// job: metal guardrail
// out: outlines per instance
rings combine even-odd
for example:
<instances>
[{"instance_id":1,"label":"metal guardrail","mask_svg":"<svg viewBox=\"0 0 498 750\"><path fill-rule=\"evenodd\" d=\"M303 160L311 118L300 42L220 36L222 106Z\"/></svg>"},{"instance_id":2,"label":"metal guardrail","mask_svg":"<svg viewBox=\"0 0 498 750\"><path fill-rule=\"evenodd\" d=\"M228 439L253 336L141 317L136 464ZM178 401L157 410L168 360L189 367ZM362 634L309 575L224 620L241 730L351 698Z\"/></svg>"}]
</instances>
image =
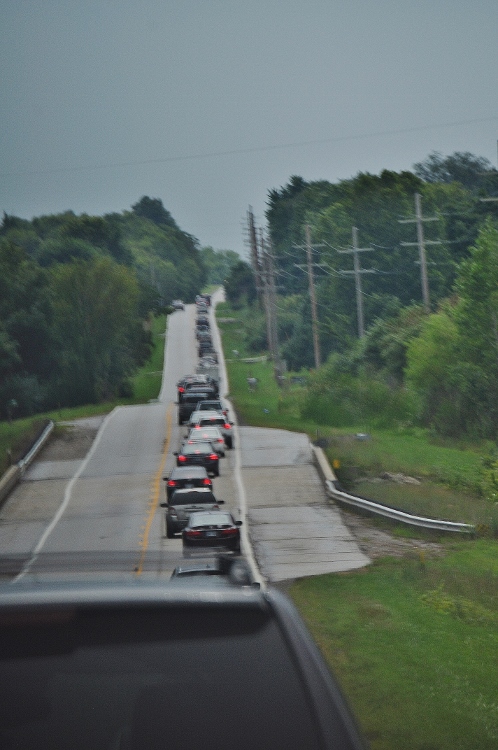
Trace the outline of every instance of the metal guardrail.
<instances>
[{"instance_id":1,"label":"metal guardrail","mask_svg":"<svg viewBox=\"0 0 498 750\"><path fill-rule=\"evenodd\" d=\"M52 420L44 430L36 442L32 447L27 455L17 463L9 468L0 478L0 505L4 502L10 493L20 481L26 469L41 449L45 443L55 426Z\"/></svg>"},{"instance_id":2,"label":"metal guardrail","mask_svg":"<svg viewBox=\"0 0 498 750\"><path fill-rule=\"evenodd\" d=\"M32 447L26 456L18 462L18 466L22 475L26 469L36 456L43 446L53 430L55 425L53 421L50 421L49 423L34 445Z\"/></svg>"},{"instance_id":3,"label":"metal guardrail","mask_svg":"<svg viewBox=\"0 0 498 750\"><path fill-rule=\"evenodd\" d=\"M364 498L349 494L337 488L334 481L326 480L325 485L328 496L341 503L358 509L365 513L372 515L385 517L397 522L421 528L453 533L458 533L475 534L475 528L473 525L436 519L429 518L412 515L403 511L379 504Z\"/></svg>"},{"instance_id":4,"label":"metal guardrail","mask_svg":"<svg viewBox=\"0 0 498 750\"><path fill-rule=\"evenodd\" d=\"M451 533L463 533L473 535L477 531L473 525L423 517L413 515L397 509L382 505L373 501L347 493L342 490L323 450L319 447L312 445L312 451L315 464L324 483L327 494L330 498L348 507L353 507L365 514L384 517L396 522L416 527Z\"/></svg>"}]
</instances>

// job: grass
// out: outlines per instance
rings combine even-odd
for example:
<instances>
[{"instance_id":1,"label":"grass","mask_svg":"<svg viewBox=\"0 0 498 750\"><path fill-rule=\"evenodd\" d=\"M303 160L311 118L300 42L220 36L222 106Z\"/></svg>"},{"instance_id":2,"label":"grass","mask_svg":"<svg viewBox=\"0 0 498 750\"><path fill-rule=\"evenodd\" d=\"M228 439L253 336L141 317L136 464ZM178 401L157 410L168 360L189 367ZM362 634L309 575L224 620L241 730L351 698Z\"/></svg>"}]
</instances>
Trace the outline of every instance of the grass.
<instances>
[{"instance_id":1,"label":"grass","mask_svg":"<svg viewBox=\"0 0 498 750\"><path fill-rule=\"evenodd\" d=\"M490 446L474 445L463 448L457 444L437 441L428 431L419 429L387 430L372 430L368 440L356 440L355 435L363 430L359 425L338 429L304 420L300 417L301 405L306 395L306 386L292 384L291 377L286 378L286 388L279 388L274 377L272 363L268 361L249 363L243 361L246 357L254 358L254 353L245 349L243 337L244 326L250 324L245 311L232 311L226 304L217 308L217 316L224 318L235 318L234 322L220 324L230 386L230 395L241 422L264 427L274 427L307 433L312 440L319 438L326 444L325 451L330 463L340 467L336 472L342 484L358 493L413 514L476 524L485 533L498 533L498 506L485 499L480 492L483 458ZM355 482L362 477L377 477L384 471L403 474L422 479L421 488L404 485L363 483L358 486ZM251 375L259 380L257 390L250 392L247 381ZM233 356L233 350L240 352L238 357ZM305 378L306 373L295 373Z\"/></svg>"},{"instance_id":2,"label":"grass","mask_svg":"<svg viewBox=\"0 0 498 750\"><path fill-rule=\"evenodd\" d=\"M301 579L294 583L289 592L342 685L373 750L494 750L498 745L498 693L495 686L498 669L498 545L493 539L464 540L441 539L445 555L431 559L422 552L401 558L385 558L360 571ZM489 447L471 445L465 450L455 444L438 442L424 430L374 431L366 441L354 439L361 426L340 430L300 420L300 405L306 389L294 385L280 393L274 380L270 363L247 364L239 360L251 354L244 349L241 337L245 315L225 309L218 312L221 317L238 317L238 322L220 325L226 357L236 348L241 355L227 364L232 399L242 423L304 431L313 439L320 437L327 443L327 456L341 463L341 480L352 485L360 476L377 475L382 471L399 472L422 478L421 488L408 485L362 483L366 495L408 510L456 520L483 521L496 509L479 496L482 460ZM250 393L245 379L251 374L259 379L258 390ZM405 527L399 533L414 535Z\"/></svg>"},{"instance_id":3,"label":"grass","mask_svg":"<svg viewBox=\"0 0 498 750\"><path fill-rule=\"evenodd\" d=\"M498 641L498 604L496 598L498 567L495 544L482 540L473 544L456 543L443 559L426 561L420 559L382 560L362 572L302 579L294 584L290 593L341 684L374 750L419 750L432 748L440 750L490 750L498 746L498 695L496 688Z\"/></svg>"},{"instance_id":4,"label":"grass","mask_svg":"<svg viewBox=\"0 0 498 750\"><path fill-rule=\"evenodd\" d=\"M133 396L98 404L91 404L68 408L62 408L31 417L15 420L11 423L7 422L0 422L0 476L7 469L10 462L14 463L22 457L33 443L43 426L48 420L61 421L71 420L108 413L119 404L145 403L158 397L161 385L164 353L166 322L166 315L153 318L152 323L153 350L149 359L135 374L131 379L133 391Z\"/></svg>"},{"instance_id":5,"label":"grass","mask_svg":"<svg viewBox=\"0 0 498 750\"><path fill-rule=\"evenodd\" d=\"M124 402L127 403L144 403L157 398L159 394L162 380L166 324L167 319L165 315L152 318L151 330L153 339L153 348L151 356L147 362L139 369L132 379L133 391L133 398Z\"/></svg>"}]
</instances>

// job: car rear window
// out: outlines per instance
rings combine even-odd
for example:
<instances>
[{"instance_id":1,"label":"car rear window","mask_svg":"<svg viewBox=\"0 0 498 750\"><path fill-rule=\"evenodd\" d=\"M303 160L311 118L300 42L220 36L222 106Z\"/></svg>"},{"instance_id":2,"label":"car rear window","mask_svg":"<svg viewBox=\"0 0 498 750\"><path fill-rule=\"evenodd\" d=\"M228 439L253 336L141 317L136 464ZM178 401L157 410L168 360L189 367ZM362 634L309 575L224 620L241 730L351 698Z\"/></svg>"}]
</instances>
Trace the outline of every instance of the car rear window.
<instances>
[{"instance_id":1,"label":"car rear window","mask_svg":"<svg viewBox=\"0 0 498 750\"><path fill-rule=\"evenodd\" d=\"M199 512L194 514L190 525L196 527L210 525L226 525L233 526L233 521L229 514L216 513L216 515Z\"/></svg>"},{"instance_id":2,"label":"car rear window","mask_svg":"<svg viewBox=\"0 0 498 750\"><path fill-rule=\"evenodd\" d=\"M56 748L107 750L111 748L191 750L196 747L235 747L240 750L271 747L289 750L314 750L321 746L309 700L291 654L275 621L265 612L257 609L207 607L200 609L180 608L161 611L156 608L118 609L105 612L74 612L70 617L32 626L22 622L3 628L0 647L0 714L2 746L31 750L52 750Z\"/></svg>"},{"instance_id":3,"label":"car rear window","mask_svg":"<svg viewBox=\"0 0 498 750\"><path fill-rule=\"evenodd\" d=\"M205 398L206 394L205 392L199 393L191 393L187 391L185 395L183 397L183 402L186 403L195 403Z\"/></svg>"},{"instance_id":4,"label":"car rear window","mask_svg":"<svg viewBox=\"0 0 498 750\"><path fill-rule=\"evenodd\" d=\"M212 504L216 503L216 498L212 493L208 492L204 493L195 492L189 493L191 492L181 493L175 492L171 498L170 503L174 505L203 504Z\"/></svg>"},{"instance_id":5,"label":"car rear window","mask_svg":"<svg viewBox=\"0 0 498 750\"><path fill-rule=\"evenodd\" d=\"M223 425L225 424L225 420L222 416L218 417L203 418L199 420L198 424L203 427L205 426L216 425Z\"/></svg>"},{"instance_id":6,"label":"car rear window","mask_svg":"<svg viewBox=\"0 0 498 750\"><path fill-rule=\"evenodd\" d=\"M212 453L212 445L207 442L197 442L194 444L185 443L181 451L184 455L189 455L199 453Z\"/></svg>"}]
</instances>

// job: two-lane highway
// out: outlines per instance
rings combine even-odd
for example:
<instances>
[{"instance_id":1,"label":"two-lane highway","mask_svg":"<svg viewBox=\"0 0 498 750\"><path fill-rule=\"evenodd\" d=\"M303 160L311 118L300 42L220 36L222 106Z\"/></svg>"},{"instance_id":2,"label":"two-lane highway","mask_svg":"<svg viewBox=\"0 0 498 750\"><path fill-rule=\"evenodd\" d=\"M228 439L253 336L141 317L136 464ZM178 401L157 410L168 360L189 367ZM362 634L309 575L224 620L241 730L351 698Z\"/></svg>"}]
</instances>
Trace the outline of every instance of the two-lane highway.
<instances>
[{"instance_id":1,"label":"two-lane highway","mask_svg":"<svg viewBox=\"0 0 498 750\"><path fill-rule=\"evenodd\" d=\"M43 479L33 481L28 473L25 480L12 494L0 513L0 546L3 555L19 555L24 560L20 576L33 575L49 567L53 570L57 565L98 569L100 564L108 573L117 567L121 573L135 575L168 575L182 557L180 536L172 540L165 539L164 512L158 505L165 497L163 477L176 464L173 451L177 450L187 428L177 424L176 382L184 375L195 371L197 360L195 336L195 307L191 305L169 316L163 379L160 397L156 403L117 408L106 417L90 450L67 483L45 473ZM214 480L214 489L218 499L225 499L227 508L238 514L232 467L231 451L227 451L227 457L220 461L220 477ZM40 508L40 498L46 498L50 511L31 518L29 508Z\"/></svg>"},{"instance_id":2,"label":"two-lane highway","mask_svg":"<svg viewBox=\"0 0 498 750\"><path fill-rule=\"evenodd\" d=\"M47 569L60 575L70 571L72 575L103 572L105 576L167 577L182 558L181 538L166 539L163 509L158 505L165 497L163 478L175 464L174 453L188 429L177 424L176 383L184 375L195 371L197 360L195 336L195 306L189 305L169 316L162 388L157 403L118 408L105 418L87 455L79 461L35 463L0 511L0 548L2 556L15 556L14 567L21 577L42 575ZM361 567L369 563L341 519L341 513L328 499L312 461L307 435L276 430L246 427L236 431L236 448L220 461L221 476L214 479L214 493L237 518L243 518L243 547L255 572L253 547L265 579L275 581ZM220 334L213 325L214 344L221 354ZM226 377L222 380L222 394L227 392Z\"/></svg>"}]
</instances>

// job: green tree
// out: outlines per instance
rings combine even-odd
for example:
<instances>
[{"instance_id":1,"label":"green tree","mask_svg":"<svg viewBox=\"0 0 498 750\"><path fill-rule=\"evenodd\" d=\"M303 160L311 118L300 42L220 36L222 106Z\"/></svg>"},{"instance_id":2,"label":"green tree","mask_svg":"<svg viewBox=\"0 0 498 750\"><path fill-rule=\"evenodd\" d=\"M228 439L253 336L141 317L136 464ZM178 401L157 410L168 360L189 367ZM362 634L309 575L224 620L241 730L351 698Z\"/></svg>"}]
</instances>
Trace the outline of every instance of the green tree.
<instances>
[{"instance_id":1,"label":"green tree","mask_svg":"<svg viewBox=\"0 0 498 750\"><path fill-rule=\"evenodd\" d=\"M448 307L435 314L426 317L421 326L420 334L408 343L406 355L407 363L405 374L407 384L415 390L421 400L422 410L421 418L425 424L435 427L438 431L448 434L458 434L463 427L458 410L458 398L454 386L454 369L459 360L458 345L458 329L451 309Z\"/></svg>"},{"instance_id":2,"label":"green tree","mask_svg":"<svg viewBox=\"0 0 498 750\"><path fill-rule=\"evenodd\" d=\"M236 308L243 306L245 304L251 304L256 298L256 289L253 272L250 266L240 259L232 268L225 285L225 291L228 301Z\"/></svg>"},{"instance_id":3,"label":"green tree","mask_svg":"<svg viewBox=\"0 0 498 750\"><path fill-rule=\"evenodd\" d=\"M178 229L177 225L170 213L164 206L161 199L151 198L147 196L143 196L137 203L132 206L132 211L138 216L148 219L158 225L163 225L168 226L174 229Z\"/></svg>"},{"instance_id":4,"label":"green tree","mask_svg":"<svg viewBox=\"0 0 498 750\"><path fill-rule=\"evenodd\" d=\"M208 285L223 284L225 280L229 275L231 270L241 259L237 252L230 250L214 250L212 247L208 246L202 248L200 252L201 259L206 270L206 282Z\"/></svg>"},{"instance_id":5,"label":"green tree","mask_svg":"<svg viewBox=\"0 0 498 750\"><path fill-rule=\"evenodd\" d=\"M444 157L440 152L432 152L425 160L414 165L415 174L423 180L430 183L445 183L458 182L470 190L477 190L495 183L498 187L498 173L487 158L476 156L469 152L456 152L452 155Z\"/></svg>"},{"instance_id":6,"label":"green tree","mask_svg":"<svg viewBox=\"0 0 498 750\"><path fill-rule=\"evenodd\" d=\"M55 267L52 274L51 285L55 335L59 346L59 389L64 403L77 403L94 402L115 396L121 383L133 367L134 353L133 339L135 335L137 318L138 285L133 274L126 268L117 264L107 256L90 261L80 261Z\"/></svg>"}]
</instances>

